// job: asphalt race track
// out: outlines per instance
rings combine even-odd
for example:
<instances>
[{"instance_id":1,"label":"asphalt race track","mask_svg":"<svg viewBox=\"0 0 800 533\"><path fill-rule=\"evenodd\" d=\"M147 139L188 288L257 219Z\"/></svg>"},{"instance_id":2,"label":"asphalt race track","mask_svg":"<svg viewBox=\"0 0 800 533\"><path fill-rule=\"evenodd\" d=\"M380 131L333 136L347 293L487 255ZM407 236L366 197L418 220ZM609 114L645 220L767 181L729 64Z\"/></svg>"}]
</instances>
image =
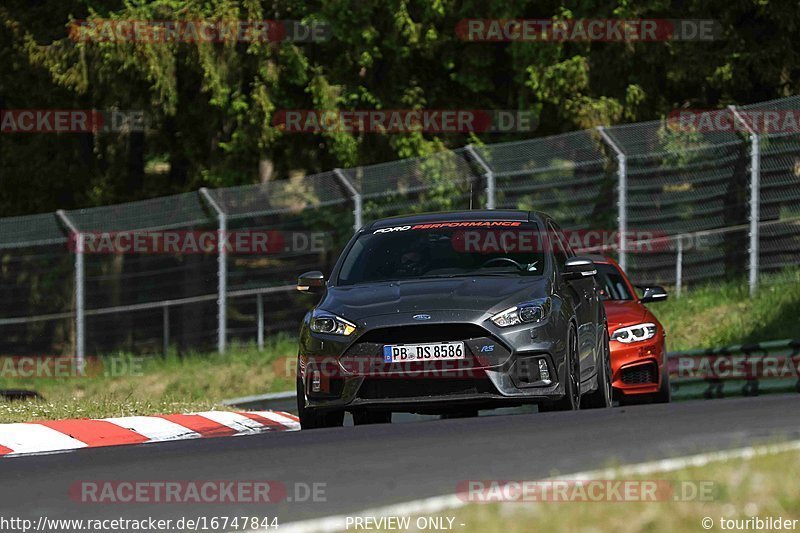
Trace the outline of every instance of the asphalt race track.
<instances>
[{"instance_id":1,"label":"asphalt race track","mask_svg":"<svg viewBox=\"0 0 800 533\"><path fill-rule=\"evenodd\" d=\"M353 427L229 438L202 439L145 445L100 448L53 455L0 459L1 496L0 516L74 518L217 516L224 515L277 516L281 524L307 518L353 513L369 508L455 492L458 481L472 479L534 479L603 467L615 463L630 463L800 437L800 413L797 394L618 408L601 411L524 414ZM76 502L68 496L68 488L78 481L129 481L226 480L278 480L291 487L296 483L326 483L324 502L220 505L198 504L90 504Z\"/></svg>"}]
</instances>

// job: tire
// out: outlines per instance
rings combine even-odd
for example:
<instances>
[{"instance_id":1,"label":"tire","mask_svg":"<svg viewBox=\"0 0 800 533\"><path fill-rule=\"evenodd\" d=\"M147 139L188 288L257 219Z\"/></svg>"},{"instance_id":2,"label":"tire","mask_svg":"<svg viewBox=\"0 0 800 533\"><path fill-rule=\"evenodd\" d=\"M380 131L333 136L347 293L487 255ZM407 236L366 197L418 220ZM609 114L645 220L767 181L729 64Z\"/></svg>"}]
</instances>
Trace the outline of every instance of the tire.
<instances>
[{"instance_id":1,"label":"tire","mask_svg":"<svg viewBox=\"0 0 800 533\"><path fill-rule=\"evenodd\" d=\"M648 398L648 403L671 403L671 390L669 376L668 371L662 374L661 386L659 387L659 391Z\"/></svg>"},{"instance_id":2,"label":"tire","mask_svg":"<svg viewBox=\"0 0 800 533\"><path fill-rule=\"evenodd\" d=\"M384 424L391 423L392 417L392 413L389 411L357 411L352 413L354 426L355 425Z\"/></svg>"},{"instance_id":3,"label":"tire","mask_svg":"<svg viewBox=\"0 0 800 533\"><path fill-rule=\"evenodd\" d=\"M302 381L298 375L297 382L297 402L298 416L300 420L301 429L305 430L329 427L342 427L344 419L344 411L342 410L320 412L315 409L310 409L305 406L305 392L303 387Z\"/></svg>"},{"instance_id":4,"label":"tire","mask_svg":"<svg viewBox=\"0 0 800 533\"><path fill-rule=\"evenodd\" d=\"M581 403L581 408L591 409L600 408L611 408L613 404L613 393L611 381L612 370L611 370L609 341L607 330L604 335L603 360L597 375L597 389L582 398Z\"/></svg>"},{"instance_id":5,"label":"tire","mask_svg":"<svg viewBox=\"0 0 800 533\"><path fill-rule=\"evenodd\" d=\"M581 398L580 389L580 364L579 355L577 349L577 335L574 326L570 325L568 337L567 363L565 377L565 393L563 398L555 402L539 405L539 411L568 411L580 409Z\"/></svg>"}]
</instances>

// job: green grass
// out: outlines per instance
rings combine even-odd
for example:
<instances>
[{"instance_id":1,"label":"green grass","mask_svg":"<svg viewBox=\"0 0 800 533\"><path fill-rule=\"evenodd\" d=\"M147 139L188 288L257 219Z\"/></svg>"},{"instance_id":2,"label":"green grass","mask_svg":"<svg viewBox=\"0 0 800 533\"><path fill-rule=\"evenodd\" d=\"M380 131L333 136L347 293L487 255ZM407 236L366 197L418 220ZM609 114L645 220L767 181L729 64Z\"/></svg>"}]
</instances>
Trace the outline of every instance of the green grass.
<instances>
[{"instance_id":1,"label":"green grass","mask_svg":"<svg viewBox=\"0 0 800 533\"><path fill-rule=\"evenodd\" d=\"M749 298L749 290L745 280L735 280L695 287L678 299L672 292L669 300L648 306L663 324L667 332L667 346L670 351L713 347L744 343L793 338L800 337L800 268L779 274L762 276L760 289L754 298Z\"/></svg>"},{"instance_id":2,"label":"green grass","mask_svg":"<svg viewBox=\"0 0 800 533\"><path fill-rule=\"evenodd\" d=\"M135 372L117 376L100 376L81 378L0 379L0 389L34 389L45 398L44 402L0 403L0 422L13 422L47 418L118 416L124 414L144 414L208 409L219 405L220 400L242 396L290 390L294 387L294 362L297 351L296 338L281 334L270 339L261 353L252 345L232 346L226 355L193 353L179 357L175 355L138 357L121 354L116 359ZM754 299L750 299L746 281L736 280L694 288L679 299L673 293L670 300L649 306L668 331L668 350L678 350L799 337L798 322L800 315L800 269L777 275L765 276L760 290Z\"/></svg>"},{"instance_id":3,"label":"green grass","mask_svg":"<svg viewBox=\"0 0 800 533\"><path fill-rule=\"evenodd\" d=\"M434 515L454 517L457 531L489 533L510 533L536 531L602 532L607 531L646 532L705 531L700 522L707 517L713 520L710 530L721 531L720 518L742 520L754 517L767 518L800 519L800 494L794 481L800 474L800 452L786 452L747 459L738 459L670 472L643 476L624 476L624 480L670 481L686 485L712 482L709 501L609 502L548 502L475 503L460 509L439 512Z\"/></svg>"},{"instance_id":4,"label":"green grass","mask_svg":"<svg viewBox=\"0 0 800 533\"><path fill-rule=\"evenodd\" d=\"M101 395L94 397L60 399L55 401L44 400L40 401L0 402L0 423L29 422L27 421L91 418L98 418L195 412L211 410L230 410L212 401L145 400L109 395Z\"/></svg>"},{"instance_id":5,"label":"green grass","mask_svg":"<svg viewBox=\"0 0 800 533\"><path fill-rule=\"evenodd\" d=\"M232 346L226 355L192 353L179 357L174 354L167 356L138 356L125 355L111 356L127 371L119 375L106 376L102 370L98 374L87 372L91 377L78 377L0 378L0 389L24 389L35 390L44 397L44 401L18 402L0 402L0 423L45 419L76 417L101 417L140 414L168 413L222 408L219 401L235 397L291 389L294 385L292 365L297 353L296 339L281 334L268 340L262 353L253 346Z\"/></svg>"}]
</instances>

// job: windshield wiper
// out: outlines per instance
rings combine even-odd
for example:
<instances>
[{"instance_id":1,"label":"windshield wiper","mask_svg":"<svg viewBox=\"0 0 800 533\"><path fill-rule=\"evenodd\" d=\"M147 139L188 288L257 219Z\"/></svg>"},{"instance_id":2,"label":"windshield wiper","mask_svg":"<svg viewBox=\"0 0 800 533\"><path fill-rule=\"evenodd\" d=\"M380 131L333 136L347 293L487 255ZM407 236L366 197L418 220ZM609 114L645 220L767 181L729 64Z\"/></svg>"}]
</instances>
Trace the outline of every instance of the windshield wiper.
<instances>
[{"instance_id":1,"label":"windshield wiper","mask_svg":"<svg viewBox=\"0 0 800 533\"><path fill-rule=\"evenodd\" d=\"M439 274L437 275L427 275L421 276L416 279L429 279L448 278L465 277L469 277L473 274Z\"/></svg>"},{"instance_id":2,"label":"windshield wiper","mask_svg":"<svg viewBox=\"0 0 800 533\"><path fill-rule=\"evenodd\" d=\"M422 276L416 279L428 279L451 278L467 277L500 276L515 276L524 275L524 273L516 271L500 272L480 272L476 271L476 272L461 274L447 274L426 276Z\"/></svg>"}]
</instances>

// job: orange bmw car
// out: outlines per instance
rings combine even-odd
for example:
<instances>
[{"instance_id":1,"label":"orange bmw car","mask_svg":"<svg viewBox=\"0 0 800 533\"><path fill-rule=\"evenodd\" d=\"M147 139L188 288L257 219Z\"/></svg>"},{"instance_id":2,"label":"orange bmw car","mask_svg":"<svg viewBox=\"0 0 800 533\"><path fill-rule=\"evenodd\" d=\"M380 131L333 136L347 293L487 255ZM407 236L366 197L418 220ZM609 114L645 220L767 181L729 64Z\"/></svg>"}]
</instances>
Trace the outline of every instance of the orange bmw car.
<instances>
[{"instance_id":1,"label":"orange bmw car","mask_svg":"<svg viewBox=\"0 0 800 533\"><path fill-rule=\"evenodd\" d=\"M667 300L667 292L660 286L637 287L643 292L640 298L635 288L616 261L607 257L594 255L590 257L597 266L597 281L607 316L610 345L614 395L622 404L639 403L670 403L671 395L666 357L665 330L658 320L644 304Z\"/></svg>"}]
</instances>

